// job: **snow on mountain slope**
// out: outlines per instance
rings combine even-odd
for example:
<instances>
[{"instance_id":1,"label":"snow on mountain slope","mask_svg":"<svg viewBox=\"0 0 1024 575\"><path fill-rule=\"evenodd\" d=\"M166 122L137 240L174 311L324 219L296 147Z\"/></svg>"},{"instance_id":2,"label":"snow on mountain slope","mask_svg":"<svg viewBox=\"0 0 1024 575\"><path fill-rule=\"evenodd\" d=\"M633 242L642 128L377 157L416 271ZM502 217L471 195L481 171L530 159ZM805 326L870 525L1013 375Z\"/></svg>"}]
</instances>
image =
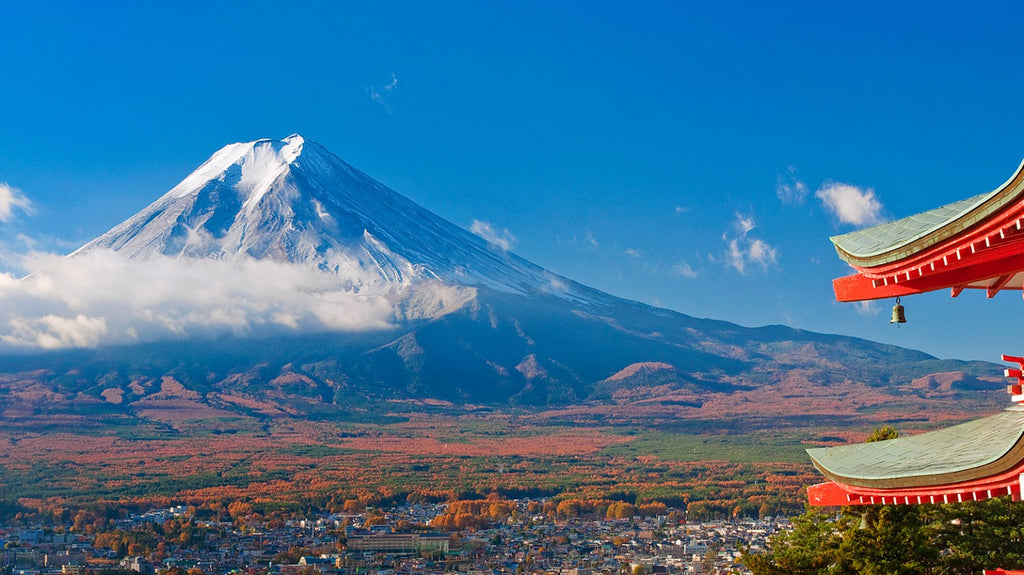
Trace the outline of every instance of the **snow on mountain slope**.
<instances>
[{"instance_id":1,"label":"snow on mountain slope","mask_svg":"<svg viewBox=\"0 0 1024 575\"><path fill-rule=\"evenodd\" d=\"M551 273L439 217L354 168L314 142L295 134L283 140L265 140L227 145L165 195L118 226L81 248L76 254L106 248L134 260L156 255L229 260L248 257L300 264L337 275L348 289L357 293L380 293L403 289L416 281L434 279L450 284L487 287L511 293L554 293L573 300L591 300L598 293Z\"/></svg>"}]
</instances>

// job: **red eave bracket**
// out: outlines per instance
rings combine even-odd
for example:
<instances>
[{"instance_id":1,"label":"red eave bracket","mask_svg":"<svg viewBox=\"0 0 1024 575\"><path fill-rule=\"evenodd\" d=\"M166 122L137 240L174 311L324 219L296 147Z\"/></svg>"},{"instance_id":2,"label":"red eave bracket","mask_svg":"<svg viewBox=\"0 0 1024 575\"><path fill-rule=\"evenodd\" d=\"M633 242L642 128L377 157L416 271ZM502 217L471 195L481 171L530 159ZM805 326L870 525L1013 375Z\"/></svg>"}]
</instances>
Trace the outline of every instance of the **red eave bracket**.
<instances>
[{"instance_id":1,"label":"red eave bracket","mask_svg":"<svg viewBox=\"0 0 1024 575\"><path fill-rule=\"evenodd\" d=\"M900 267L895 264L886 268L872 268L871 274L875 279L864 276L865 270L860 273L832 280L837 301L845 302L873 300L912 295L942 289L952 288L952 296L957 296L963 288L988 280L994 282L986 289L988 297L992 297L999 291L1005 288L1015 275L1024 272L1024 233L1020 241L984 251L984 257L979 255L947 267L939 265L944 269L932 269L930 273L920 273L925 267L909 268L910 263ZM914 270L918 271L915 278Z\"/></svg>"},{"instance_id":2,"label":"red eave bracket","mask_svg":"<svg viewBox=\"0 0 1024 575\"><path fill-rule=\"evenodd\" d=\"M993 284L987 288L987 298L991 299L1007 284L1014 274L1008 274L998 278Z\"/></svg>"},{"instance_id":3,"label":"red eave bracket","mask_svg":"<svg viewBox=\"0 0 1024 575\"><path fill-rule=\"evenodd\" d=\"M809 486L807 490L810 505L818 507L825 506L838 506L859 505L863 504L859 497L854 497L851 493L835 482L830 481L825 483L817 484Z\"/></svg>"},{"instance_id":4,"label":"red eave bracket","mask_svg":"<svg viewBox=\"0 0 1024 575\"><path fill-rule=\"evenodd\" d=\"M881 299L918 294L923 292L903 284L893 283L876 287L871 279L858 274L833 279L833 286L837 301L842 302L850 302Z\"/></svg>"},{"instance_id":5,"label":"red eave bracket","mask_svg":"<svg viewBox=\"0 0 1024 575\"><path fill-rule=\"evenodd\" d=\"M980 501L1009 495L1016 501L1020 501L1020 466L1011 472L993 478L977 481L916 488L892 489L851 487L833 482L818 484L808 487L808 501L811 506L838 506L872 504L893 504L900 505L923 504L945 504L972 501Z\"/></svg>"}]
</instances>

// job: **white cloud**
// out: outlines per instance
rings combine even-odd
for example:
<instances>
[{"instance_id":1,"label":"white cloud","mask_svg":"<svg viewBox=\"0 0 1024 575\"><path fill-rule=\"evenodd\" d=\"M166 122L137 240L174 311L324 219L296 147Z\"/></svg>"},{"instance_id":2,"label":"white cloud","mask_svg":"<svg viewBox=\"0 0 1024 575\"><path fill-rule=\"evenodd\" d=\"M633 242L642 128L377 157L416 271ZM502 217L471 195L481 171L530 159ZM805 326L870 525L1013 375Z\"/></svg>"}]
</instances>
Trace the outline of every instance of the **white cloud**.
<instances>
[{"instance_id":1,"label":"white cloud","mask_svg":"<svg viewBox=\"0 0 1024 575\"><path fill-rule=\"evenodd\" d=\"M392 113L392 109L388 101L388 95L395 90L398 84L397 76L392 72L391 81L387 84L379 88L372 86L367 90L371 100L383 106L387 113Z\"/></svg>"},{"instance_id":2,"label":"white cloud","mask_svg":"<svg viewBox=\"0 0 1024 575\"><path fill-rule=\"evenodd\" d=\"M729 239L725 238L727 243L726 258L726 264L730 267L732 267L742 274L745 273L745 259L744 251L739 248L739 240L735 239Z\"/></svg>"},{"instance_id":3,"label":"white cloud","mask_svg":"<svg viewBox=\"0 0 1024 575\"><path fill-rule=\"evenodd\" d=\"M111 251L96 251L68 257L45 254L32 256L22 267L36 271L22 281L8 274L0 274L0 341L8 346L53 349L228 334L245 335L324 330L361 331L387 328L397 320L441 315L464 305L476 292L432 282L417 283L403 291L369 294L343 287L337 276L291 264L249 259L230 261L159 258L131 262Z\"/></svg>"},{"instance_id":4,"label":"white cloud","mask_svg":"<svg viewBox=\"0 0 1024 575\"><path fill-rule=\"evenodd\" d=\"M510 250L516 242L516 238L510 233L508 229L503 229L499 233L491 224L487 222L474 219L470 227L470 231L491 243L496 245L504 251Z\"/></svg>"},{"instance_id":5,"label":"white cloud","mask_svg":"<svg viewBox=\"0 0 1024 575\"><path fill-rule=\"evenodd\" d=\"M641 250L634 248L628 248L623 251L624 255L628 256L635 259L639 259L643 256L643 252Z\"/></svg>"},{"instance_id":6,"label":"white cloud","mask_svg":"<svg viewBox=\"0 0 1024 575\"><path fill-rule=\"evenodd\" d=\"M750 243L747 249L747 256L750 261L761 266L766 271L770 265L775 264L777 255L777 249L760 239L753 239Z\"/></svg>"},{"instance_id":7,"label":"white cloud","mask_svg":"<svg viewBox=\"0 0 1024 575\"><path fill-rule=\"evenodd\" d=\"M100 343L107 330L106 319L91 317L80 314L70 318L49 314L39 318L13 317L9 323L10 333L2 337L5 342L34 346L46 349L66 347L94 347Z\"/></svg>"},{"instance_id":8,"label":"white cloud","mask_svg":"<svg viewBox=\"0 0 1024 575\"><path fill-rule=\"evenodd\" d=\"M806 184L798 179L797 174L797 169L793 166L788 166L785 174L778 174L777 179L776 194L782 202L790 204L802 204L807 196L808 190Z\"/></svg>"},{"instance_id":9,"label":"white cloud","mask_svg":"<svg viewBox=\"0 0 1024 575\"><path fill-rule=\"evenodd\" d=\"M733 226L736 231L735 237L727 232L721 238L726 242L725 265L745 275L750 265L759 266L764 272L776 264L778 254L777 249L761 239L751 237L750 233L757 227L752 215L737 214Z\"/></svg>"},{"instance_id":10,"label":"white cloud","mask_svg":"<svg viewBox=\"0 0 1024 575\"><path fill-rule=\"evenodd\" d=\"M560 294L568 293L570 287L565 283L565 279L550 273L546 273L549 283L547 287L550 292Z\"/></svg>"},{"instance_id":11,"label":"white cloud","mask_svg":"<svg viewBox=\"0 0 1024 575\"><path fill-rule=\"evenodd\" d=\"M877 316L881 309L877 302L868 300L869 301L861 301L853 302L855 309L859 314L867 316Z\"/></svg>"},{"instance_id":12,"label":"white cloud","mask_svg":"<svg viewBox=\"0 0 1024 575\"><path fill-rule=\"evenodd\" d=\"M741 235L745 236L756 227L756 225L752 216L747 216L740 214L736 214L736 219L735 224L740 230Z\"/></svg>"},{"instance_id":13,"label":"white cloud","mask_svg":"<svg viewBox=\"0 0 1024 575\"><path fill-rule=\"evenodd\" d=\"M692 279L698 277L698 273L687 261L680 261L672 266L670 269L670 275L674 277L679 277L688 279Z\"/></svg>"},{"instance_id":14,"label":"white cloud","mask_svg":"<svg viewBox=\"0 0 1024 575\"><path fill-rule=\"evenodd\" d=\"M31 211L31 203L27 197L18 189L10 186L6 183L0 182L0 222L9 222L13 217L15 208L27 213Z\"/></svg>"},{"instance_id":15,"label":"white cloud","mask_svg":"<svg viewBox=\"0 0 1024 575\"><path fill-rule=\"evenodd\" d=\"M848 184L833 182L828 182L818 189L815 195L822 201L826 209L838 218L840 222L859 226L880 223L882 220L881 216L882 206L875 196L873 188L862 188Z\"/></svg>"},{"instance_id":16,"label":"white cloud","mask_svg":"<svg viewBox=\"0 0 1024 575\"><path fill-rule=\"evenodd\" d=\"M600 246L599 242L595 238L591 230L587 228L585 236L586 241L594 248L599 248Z\"/></svg>"}]
</instances>

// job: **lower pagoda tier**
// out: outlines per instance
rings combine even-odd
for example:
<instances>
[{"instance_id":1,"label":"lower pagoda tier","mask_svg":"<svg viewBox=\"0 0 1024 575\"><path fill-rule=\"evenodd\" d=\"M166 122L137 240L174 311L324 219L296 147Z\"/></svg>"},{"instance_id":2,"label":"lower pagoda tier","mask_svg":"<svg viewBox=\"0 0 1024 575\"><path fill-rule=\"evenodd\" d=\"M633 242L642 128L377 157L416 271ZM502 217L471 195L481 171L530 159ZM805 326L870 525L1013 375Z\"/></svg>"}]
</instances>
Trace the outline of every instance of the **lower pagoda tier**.
<instances>
[{"instance_id":1,"label":"lower pagoda tier","mask_svg":"<svg viewBox=\"0 0 1024 575\"><path fill-rule=\"evenodd\" d=\"M1021 477L1024 472L1024 406L1015 405L1002 413L929 433L877 442L807 450L815 466L831 482L810 486L807 491L811 505L822 506L872 504L908 504L974 501L1010 495L1017 499L1021 498Z\"/></svg>"},{"instance_id":2,"label":"lower pagoda tier","mask_svg":"<svg viewBox=\"0 0 1024 575\"><path fill-rule=\"evenodd\" d=\"M888 440L807 450L815 467L830 481L808 487L809 503L814 506L944 503L982 500L1009 495L1021 501L1024 478L1024 357L1002 355L1003 361L1018 363L1020 369L1006 369L1003 375L1017 379L1007 390L1014 404L999 414L931 432Z\"/></svg>"}]
</instances>

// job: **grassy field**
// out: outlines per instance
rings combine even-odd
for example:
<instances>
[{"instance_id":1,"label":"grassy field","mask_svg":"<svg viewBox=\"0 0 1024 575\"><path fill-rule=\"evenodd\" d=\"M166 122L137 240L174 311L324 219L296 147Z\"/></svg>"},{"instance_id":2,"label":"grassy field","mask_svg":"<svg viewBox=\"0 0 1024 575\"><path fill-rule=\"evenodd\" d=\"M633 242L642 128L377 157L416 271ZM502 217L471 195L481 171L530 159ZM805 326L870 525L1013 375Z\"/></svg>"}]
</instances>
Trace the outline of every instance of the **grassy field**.
<instances>
[{"instance_id":1,"label":"grassy field","mask_svg":"<svg viewBox=\"0 0 1024 575\"><path fill-rule=\"evenodd\" d=\"M551 496L559 498L613 498L636 502L655 501L715 514L799 511L803 505L802 487L819 480L803 451L811 439L823 437L819 430L788 430L776 433L680 433L623 420L617 425L589 426L528 417L516 412L446 413L435 408L421 412L402 410L371 421L240 421L233 429L225 420L212 432L208 420L169 428L143 423L136 429L124 424L77 433L8 425L0 433L0 491L23 501L59 501L64 505L86 505L100 501L139 503L156 497L192 503L246 501L263 505L336 505L354 499L367 504L417 499L437 500L482 497L494 492L504 496Z\"/></svg>"},{"instance_id":2,"label":"grassy field","mask_svg":"<svg viewBox=\"0 0 1024 575\"><path fill-rule=\"evenodd\" d=\"M604 453L608 455L629 457L652 456L665 460L682 461L725 461L735 463L789 462L796 463L809 463L805 450L812 435L805 432L794 432L770 435L762 433L739 435L711 434L691 435L662 432L648 432L633 440L605 448Z\"/></svg>"}]
</instances>

